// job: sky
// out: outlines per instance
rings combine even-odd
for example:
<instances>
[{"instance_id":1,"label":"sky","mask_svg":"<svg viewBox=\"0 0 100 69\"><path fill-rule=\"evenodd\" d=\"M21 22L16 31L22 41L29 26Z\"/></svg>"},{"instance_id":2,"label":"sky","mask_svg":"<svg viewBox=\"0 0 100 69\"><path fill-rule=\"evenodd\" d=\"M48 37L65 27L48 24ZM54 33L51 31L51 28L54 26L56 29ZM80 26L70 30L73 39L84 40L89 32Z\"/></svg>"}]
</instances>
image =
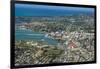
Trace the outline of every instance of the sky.
<instances>
[{"instance_id":1,"label":"sky","mask_svg":"<svg viewBox=\"0 0 100 69\"><path fill-rule=\"evenodd\" d=\"M57 6L43 5L29 4L15 4L15 15L18 16L65 16L75 14L89 14L90 15L94 13L94 8L89 8L79 7L75 7L61 6Z\"/></svg>"}]
</instances>

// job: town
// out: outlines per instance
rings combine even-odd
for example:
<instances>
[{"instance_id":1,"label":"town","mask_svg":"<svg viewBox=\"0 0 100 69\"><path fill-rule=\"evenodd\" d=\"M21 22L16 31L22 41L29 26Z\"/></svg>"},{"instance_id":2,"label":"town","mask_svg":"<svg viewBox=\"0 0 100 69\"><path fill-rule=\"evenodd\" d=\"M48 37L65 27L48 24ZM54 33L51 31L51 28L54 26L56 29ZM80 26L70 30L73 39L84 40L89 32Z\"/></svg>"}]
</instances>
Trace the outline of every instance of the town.
<instances>
[{"instance_id":1,"label":"town","mask_svg":"<svg viewBox=\"0 0 100 69\"><path fill-rule=\"evenodd\" d=\"M15 29L24 30L35 32L43 33L45 37L51 40L55 40L59 43L53 44L47 44L49 43L44 40L46 39L34 40L35 39L31 40L27 39L21 40L16 40L15 45L15 64L18 65L22 65L39 64L44 64L57 63L61 63L78 62L82 62L93 61L95 59L94 56L94 45L95 41L94 26L94 16L82 15L78 15L80 16L64 16L46 17L16 17L16 20L17 24L15 25Z\"/></svg>"}]
</instances>

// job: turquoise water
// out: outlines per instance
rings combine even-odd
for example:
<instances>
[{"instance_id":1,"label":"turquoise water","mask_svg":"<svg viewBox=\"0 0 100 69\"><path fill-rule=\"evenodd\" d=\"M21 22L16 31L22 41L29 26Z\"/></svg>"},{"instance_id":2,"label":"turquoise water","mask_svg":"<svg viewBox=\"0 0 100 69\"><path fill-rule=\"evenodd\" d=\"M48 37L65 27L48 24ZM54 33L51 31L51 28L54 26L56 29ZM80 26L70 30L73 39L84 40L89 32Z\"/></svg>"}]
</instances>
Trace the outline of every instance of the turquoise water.
<instances>
[{"instance_id":1,"label":"turquoise water","mask_svg":"<svg viewBox=\"0 0 100 69\"><path fill-rule=\"evenodd\" d=\"M42 41L46 42L51 45L57 45L58 43L58 41L47 37L45 37L45 34L36 32L34 32L27 30L16 30L15 33L15 39L18 40L29 40Z\"/></svg>"}]
</instances>

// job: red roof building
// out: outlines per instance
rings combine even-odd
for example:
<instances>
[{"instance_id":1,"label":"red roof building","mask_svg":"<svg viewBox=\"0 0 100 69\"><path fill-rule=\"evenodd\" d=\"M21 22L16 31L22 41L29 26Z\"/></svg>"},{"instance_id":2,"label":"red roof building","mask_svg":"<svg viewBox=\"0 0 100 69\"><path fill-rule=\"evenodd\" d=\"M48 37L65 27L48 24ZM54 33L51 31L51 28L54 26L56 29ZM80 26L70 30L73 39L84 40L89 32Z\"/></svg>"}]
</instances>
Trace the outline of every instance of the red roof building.
<instances>
[{"instance_id":1,"label":"red roof building","mask_svg":"<svg viewBox=\"0 0 100 69\"><path fill-rule=\"evenodd\" d=\"M75 41L74 43L71 39L68 45L68 47L73 48L77 48L77 45L75 43Z\"/></svg>"}]
</instances>

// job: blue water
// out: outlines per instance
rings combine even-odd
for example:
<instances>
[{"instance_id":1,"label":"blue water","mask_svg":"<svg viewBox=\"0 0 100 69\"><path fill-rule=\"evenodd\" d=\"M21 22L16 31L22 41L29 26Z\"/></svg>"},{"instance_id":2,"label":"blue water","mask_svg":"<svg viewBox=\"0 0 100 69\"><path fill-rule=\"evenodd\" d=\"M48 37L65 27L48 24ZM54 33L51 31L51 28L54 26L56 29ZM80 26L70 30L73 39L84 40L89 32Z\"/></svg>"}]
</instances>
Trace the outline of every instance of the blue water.
<instances>
[{"instance_id":1,"label":"blue water","mask_svg":"<svg viewBox=\"0 0 100 69\"><path fill-rule=\"evenodd\" d=\"M58 41L47 37L45 37L45 34L36 32L34 32L26 30L16 30L15 35L15 39L18 40L29 40L40 41L44 41L48 43L50 45L57 45Z\"/></svg>"},{"instance_id":2,"label":"blue water","mask_svg":"<svg viewBox=\"0 0 100 69\"><path fill-rule=\"evenodd\" d=\"M83 14L90 15L94 14L94 8L90 8L78 7L72 7L58 6L54 6L42 5L28 4L16 4L15 7L15 15L18 16L63 16L75 14L80 15L78 14Z\"/></svg>"}]
</instances>

